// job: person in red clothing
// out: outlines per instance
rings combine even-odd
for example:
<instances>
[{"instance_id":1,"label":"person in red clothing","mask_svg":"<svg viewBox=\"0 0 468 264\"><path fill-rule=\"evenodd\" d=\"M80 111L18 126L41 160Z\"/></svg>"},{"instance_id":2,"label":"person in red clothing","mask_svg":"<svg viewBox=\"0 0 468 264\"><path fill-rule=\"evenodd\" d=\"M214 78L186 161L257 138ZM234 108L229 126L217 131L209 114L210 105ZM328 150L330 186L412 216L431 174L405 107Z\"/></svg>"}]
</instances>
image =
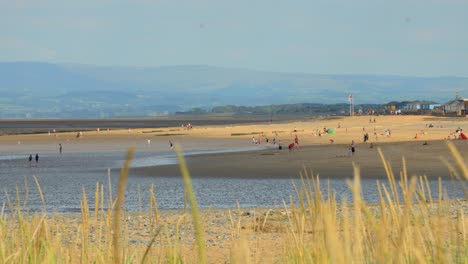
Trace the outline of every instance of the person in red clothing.
<instances>
[{"instance_id":1,"label":"person in red clothing","mask_svg":"<svg viewBox=\"0 0 468 264\"><path fill-rule=\"evenodd\" d=\"M292 153L293 150L295 145L296 144L292 143L288 145L289 153Z\"/></svg>"}]
</instances>

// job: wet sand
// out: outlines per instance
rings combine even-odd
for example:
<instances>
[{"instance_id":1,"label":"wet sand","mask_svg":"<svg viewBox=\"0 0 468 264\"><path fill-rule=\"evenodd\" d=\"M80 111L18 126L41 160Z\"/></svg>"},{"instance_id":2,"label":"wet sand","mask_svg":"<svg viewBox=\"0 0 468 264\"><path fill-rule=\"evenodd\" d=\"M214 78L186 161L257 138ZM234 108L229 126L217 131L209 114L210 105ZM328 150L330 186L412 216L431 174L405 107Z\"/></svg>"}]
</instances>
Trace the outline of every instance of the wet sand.
<instances>
[{"instance_id":1,"label":"wet sand","mask_svg":"<svg viewBox=\"0 0 468 264\"><path fill-rule=\"evenodd\" d=\"M267 122L268 117L260 116L206 116L184 115L173 115L169 116L164 116L140 118L122 118L100 119L4 119L0 120L0 135L11 134L23 134L46 133L54 129L58 132L67 132L81 130L87 131L99 128L103 130L110 129L127 129L158 128L179 127L188 123L197 126L255 123ZM278 120L292 120L286 116L282 117L277 117Z\"/></svg>"},{"instance_id":2,"label":"wet sand","mask_svg":"<svg viewBox=\"0 0 468 264\"><path fill-rule=\"evenodd\" d=\"M376 144L375 148L370 148L368 144L357 144L356 151L352 157L348 155L349 151L346 145L339 144L310 146L304 147L290 154L287 150L279 150L275 149L251 152L235 153L229 153L210 155L191 156L187 158L188 169L193 177L235 177L258 178L281 178L300 177L300 173L305 171L310 175L320 175L321 179L332 178L353 178L353 164L360 168L360 175L364 178L386 179L385 170L377 148L381 148L386 160L391 163L394 174L398 177L403 169L402 158L405 158L408 175L425 176L432 178L450 178L450 173L448 168L442 160L444 158L454 164L452 157L445 141L431 141L428 145L424 145L420 142L404 142ZM136 168L133 173L150 176L165 175L180 175L178 165L164 165L159 167ZM453 141L461 153L468 153L468 142Z\"/></svg>"}]
</instances>

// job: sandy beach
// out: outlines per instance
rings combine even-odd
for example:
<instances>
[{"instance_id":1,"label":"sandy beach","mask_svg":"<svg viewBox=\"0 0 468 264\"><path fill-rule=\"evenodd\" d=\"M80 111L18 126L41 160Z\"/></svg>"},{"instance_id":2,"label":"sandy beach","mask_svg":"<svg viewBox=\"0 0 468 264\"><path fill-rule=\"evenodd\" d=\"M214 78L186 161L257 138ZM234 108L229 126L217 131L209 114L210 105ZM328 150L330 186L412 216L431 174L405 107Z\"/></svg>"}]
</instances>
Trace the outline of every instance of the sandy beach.
<instances>
[{"instance_id":1,"label":"sandy beach","mask_svg":"<svg viewBox=\"0 0 468 264\"><path fill-rule=\"evenodd\" d=\"M202 220L204 228L204 237L207 255L208 263L230 263L236 260L241 263L238 258L247 254L258 263L279 263L284 262L284 251L292 241L287 236L290 225L291 209L287 208L265 209L266 208L246 209L209 209L201 210ZM142 213L133 213L125 214L122 224L125 225L126 238L129 249L146 248L154 235L156 227L163 226L165 230L162 240L157 239L153 247L160 250L165 246L178 245L181 255L186 263L196 263L197 254L195 238L190 211L180 210L165 210L160 212L156 225L148 216L148 212ZM64 234L68 234L73 238L81 224L81 216L70 214L50 219L52 226L58 225ZM457 213L461 210L468 211L468 203L464 201L451 201L445 216L452 221L457 218ZM373 215L380 215L380 208L376 206L369 206ZM438 203L429 207L433 214L437 213ZM93 241L98 241L98 236L95 232L89 237ZM312 235L309 230L306 238L311 239Z\"/></svg>"},{"instance_id":2,"label":"sandy beach","mask_svg":"<svg viewBox=\"0 0 468 264\"><path fill-rule=\"evenodd\" d=\"M169 143L178 144L185 150L218 150L251 149L255 151L201 155L187 157L189 169L194 177L299 177L299 173L305 168L324 178L351 178L353 164L360 167L362 177L385 178L385 173L377 148L381 149L397 176L402 168L402 158L405 157L409 175L426 175L430 177L449 177L450 173L442 159L452 160L446 144L447 138L457 146L461 153L467 153L468 141L456 140L453 134L456 129L468 127L468 120L464 118L416 116L357 116L338 118L339 117L307 119L303 121L236 125L196 126L189 130L181 127L161 128L136 128L116 130L84 131L81 137L77 137L78 129L74 132L0 136L3 153L58 152L58 144L63 144L63 152L83 152L124 151L131 146L135 146L136 151L170 151ZM136 168L132 170L132 174L173 176L180 175L178 165L165 165L156 167ZM299 148L289 153L287 145L294 142L295 136L298 136ZM317 131L333 128L337 133L331 134L324 133L320 136ZM357 149L354 155L350 156L349 146L353 140ZM369 133L369 141L365 144L362 139L365 133ZM263 139L262 144L253 144L252 139ZM277 149L280 143L284 149Z\"/></svg>"}]
</instances>

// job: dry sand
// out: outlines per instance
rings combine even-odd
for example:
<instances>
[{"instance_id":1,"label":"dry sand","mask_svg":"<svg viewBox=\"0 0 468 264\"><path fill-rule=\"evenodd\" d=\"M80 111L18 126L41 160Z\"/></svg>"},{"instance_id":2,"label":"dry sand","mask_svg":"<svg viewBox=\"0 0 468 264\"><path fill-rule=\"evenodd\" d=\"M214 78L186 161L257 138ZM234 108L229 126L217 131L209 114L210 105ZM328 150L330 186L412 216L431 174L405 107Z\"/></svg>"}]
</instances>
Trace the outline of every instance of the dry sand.
<instances>
[{"instance_id":1,"label":"dry sand","mask_svg":"<svg viewBox=\"0 0 468 264\"><path fill-rule=\"evenodd\" d=\"M250 124L244 125L195 127L189 130L179 127L168 128L105 130L84 132L82 137L77 138L75 132L45 134L0 136L1 152L51 152L58 151L58 144L61 143L65 152L84 151L122 151L133 145L139 151L152 151L169 150L169 140L187 150L231 149L259 147L259 151L191 156L187 158L190 172L195 177L297 177L304 166L324 178L341 177L352 177L352 163L360 166L362 177L384 177L385 173L377 149L381 148L397 175L402 167L402 157L405 157L409 174L448 177L449 172L441 157L451 161L452 159L446 146L447 137L459 127L468 129L468 118L453 118L418 116L358 116L339 118L320 118L294 122L286 122L266 124ZM134 169L132 173L148 175L161 175L168 176L180 174L177 165L162 166ZM461 153L468 153L468 141L450 140L455 143ZM293 142L297 134L301 148L290 154L286 146ZM334 128L337 134L318 136L315 132L324 128ZM349 158L349 146L353 139L356 144L356 154ZM282 151L278 150L272 143L273 137L284 146ZM252 144L252 137L258 138L262 136L264 140L261 145ZM363 134L369 133L369 143L363 143ZM386 130L392 131L390 136L385 135ZM270 144L264 143L268 137ZM422 145L426 140L429 145ZM434 127L428 128L429 123ZM371 142L375 147L370 148ZM270 149L260 150L265 147Z\"/></svg>"},{"instance_id":2,"label":"dry sand","mask_svg":"<svg viewBox=\"0 0 468 264\"><path fill-rule=\"evenodd\" d=\"M205 209L200 212L204 230L204 238L208 263L230 263L235 260L237 255L248 255L258 263L285 263L285 249L289 246L294 247L294 240L287 235L291 233L291 224L289 218L291 214L290 208L272 209L256 209ZM163 247L169 245L178 245L185 263L197 263L197 251L193 226L190 211L176 210L165 210L160 212L157 224L153 225L148 216L148 212L142 213L129 213L124 215L122 223L125 231L129 249L137 248L145 250L155 233L156 227L162 227L163 239L156 239L153 249L159 250ZM70 215L56 216L50 219L56 222L60 227L66 226L65 233L69 239L66 243L76 241L76 234L80 234L81 215ZM466 213L468 209L468 203L464 201L450 201L448 209L445 213L449 220L454 220L458 218L461 211ZM380 206L369 205L370 213L377 215L381 215ZM438 211L438 204L434 204L428 207L435 216ZM98 241L98 232L94 232L90 237L92 241ZM316 234L306 231L304 238L309 239ZM246 263L244 260L239 263Z\"/></svg>"}]
</instances>

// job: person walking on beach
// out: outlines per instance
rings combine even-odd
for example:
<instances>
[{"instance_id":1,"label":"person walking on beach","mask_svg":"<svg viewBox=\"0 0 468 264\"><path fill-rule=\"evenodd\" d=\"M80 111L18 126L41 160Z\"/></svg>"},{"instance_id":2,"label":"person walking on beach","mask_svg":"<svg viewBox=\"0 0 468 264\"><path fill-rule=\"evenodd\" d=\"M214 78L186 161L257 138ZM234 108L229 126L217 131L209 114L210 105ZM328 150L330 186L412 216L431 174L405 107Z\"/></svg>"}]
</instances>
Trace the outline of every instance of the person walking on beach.
<instances>
[{"instance_id":1,"label":"person walking on beach","mask_svg":"<svg viewBox=\"0 0 468 264\"><path fill-rule=\"evenodd\" d=\"M299 149L299 141L296 133L294 141L295 147Z\"/></svg>"},{"instance_id":2,"label":"person walking on beach","mask_svg":"<svg viewBox=\"0 0 468 264\"><path fill-rule=\"evenodd\" d=\"M37 166L39 159L39 155L36 153L35 157L36 165Z\"/></svg>"}]
</instances>

